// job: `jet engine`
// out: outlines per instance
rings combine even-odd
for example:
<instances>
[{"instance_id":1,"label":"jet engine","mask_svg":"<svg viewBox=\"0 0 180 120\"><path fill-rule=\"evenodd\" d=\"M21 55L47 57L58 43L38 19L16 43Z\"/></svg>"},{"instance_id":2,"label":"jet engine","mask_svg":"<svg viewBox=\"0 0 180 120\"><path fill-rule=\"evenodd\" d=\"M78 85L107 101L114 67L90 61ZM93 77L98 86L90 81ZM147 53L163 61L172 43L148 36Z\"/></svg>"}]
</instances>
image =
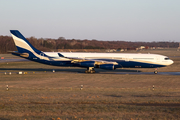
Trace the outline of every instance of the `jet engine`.
<instances>
[{"instance_id":1,"label":"jet engine","mask_svg":"<svg viewBox=\"0 0 180 120\"><path fill-rule=\"evenodd\" d=\"M99 68L109 70L114 70L115 69L113 64L102 64L104 65L99 65Z\"/></svg>"},{"instance_id":2,"label":"jet engine","mask_svg":"<svg viewBox=\"0 0 180 120\"><path fill-rule=\"evenodd\" d=\"M94 67L95 65L95 61L83 61L85 62L80 62L79 65L83 67Z\"/></svg>"}]
</instances>

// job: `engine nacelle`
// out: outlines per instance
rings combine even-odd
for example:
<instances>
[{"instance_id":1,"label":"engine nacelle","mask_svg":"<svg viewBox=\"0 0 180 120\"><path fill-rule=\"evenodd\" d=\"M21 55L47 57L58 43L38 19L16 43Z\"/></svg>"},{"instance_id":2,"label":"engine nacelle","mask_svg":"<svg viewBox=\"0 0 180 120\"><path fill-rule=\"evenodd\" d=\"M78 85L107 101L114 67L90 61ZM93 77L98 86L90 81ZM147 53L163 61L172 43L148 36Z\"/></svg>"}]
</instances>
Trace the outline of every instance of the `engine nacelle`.
<instances>
[{"instance_id":1,"label":"engine nacelle","mask_svg":"<svg viewBox=\"0 0 180 120\"><path fill-rule=\"evenodd\" d=\"M99 65L99 68L109 70L114 70L115 69L113 64L102 64L104 65Z\"/></svg>"},{"instance_id":2,"label":"engine nacelle","mask_svg":"<svg viewBox=\"0 0 180 120\"><path fill-rule=\"evenodd\" d=\"M95 61L83 61L85 62L80 62L79 65L83 67L94 67L95 65Z\"/></svg>"}]
</instances>

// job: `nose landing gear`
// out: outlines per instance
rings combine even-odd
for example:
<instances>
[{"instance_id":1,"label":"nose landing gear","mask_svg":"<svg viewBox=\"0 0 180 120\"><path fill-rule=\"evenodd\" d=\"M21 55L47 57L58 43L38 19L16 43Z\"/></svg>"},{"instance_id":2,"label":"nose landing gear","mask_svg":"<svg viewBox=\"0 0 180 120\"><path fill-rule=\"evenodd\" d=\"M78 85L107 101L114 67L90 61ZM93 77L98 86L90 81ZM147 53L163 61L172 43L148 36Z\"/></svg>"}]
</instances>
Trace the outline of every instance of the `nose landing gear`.
<instances>
[{"instance_id":1,"label":"nose landing gear","mask_svg":"<svg viewBox=\"0 0 180 120\"><path fill-rule=\"evenodd\" d=\"M154 72L154 74L157 74L158 72L157 67Z\"/></svg>"}]
</instances>

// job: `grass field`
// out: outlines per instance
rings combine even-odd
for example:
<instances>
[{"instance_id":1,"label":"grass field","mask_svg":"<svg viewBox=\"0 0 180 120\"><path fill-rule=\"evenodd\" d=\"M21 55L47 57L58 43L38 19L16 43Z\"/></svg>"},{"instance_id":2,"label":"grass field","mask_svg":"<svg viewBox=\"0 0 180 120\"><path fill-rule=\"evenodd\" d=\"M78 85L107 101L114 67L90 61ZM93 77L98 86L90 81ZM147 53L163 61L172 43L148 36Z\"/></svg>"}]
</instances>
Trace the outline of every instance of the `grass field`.
<instances>
[{"instance_id":1,"label":"grass field","mask_svg":"<svg viewBox=\"0 0 180 120\"><path fill-rule=\"evenodd\" d=\"M17 119L27 120L32 119L61 120L71 119L76 120L90 119L99 120L110 120L114 119L123 120L166 120L173 119L175 120L180 119L180 76L172 75L149 75L137 74L139 75L128 74L128 72L136 72L137 70L143 72L153 72L155 69L120 69L113 71L97 70L98 73L94 74L85 74L82 72L86 69L80 68L67 68L44 65L28 61L24 62L20 62L0 63L0 120ZM158 72L174 72L172 71L180 72L180 52L173 49L163 50L149 51L152 53L157 53L167 55L176 62L172 65L164 68L160 68ZM126 74L108 74L112 72L126 72ZM13 58L11 55L0 55L0 57ZM27 74L23 74L21 75L17 74L18 71L27 72ZM10 75L7 73L11 72L13 73ZM81 85L83 85L83 89L81 90ZM144 53L148 51L140 51ZM56 72L52 72L53 68ZM7 92L7 84L9 89ZM17 59L14 56L13 59ZM152 89L154 84L154 90ZM7 74L4 75L5 71Z\"/></svg>"}]
</instances>

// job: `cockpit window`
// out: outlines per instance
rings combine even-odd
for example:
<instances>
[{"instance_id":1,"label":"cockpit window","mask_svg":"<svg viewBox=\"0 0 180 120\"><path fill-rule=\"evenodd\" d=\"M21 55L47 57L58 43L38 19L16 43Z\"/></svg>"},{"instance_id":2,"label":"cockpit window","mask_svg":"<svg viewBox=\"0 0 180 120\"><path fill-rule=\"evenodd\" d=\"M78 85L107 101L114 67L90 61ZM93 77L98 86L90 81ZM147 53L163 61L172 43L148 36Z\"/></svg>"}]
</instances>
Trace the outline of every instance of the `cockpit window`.
<instances>
[{"instance_id":1,"label":"cockpit window","mask_svg":"<svg viewBox=\"0 0 180 120\"><path fill-rule=\"evenodd\" d=\"M170 60L170 58L163 58L166 60Z\"/></svg>"}]
</instances>

